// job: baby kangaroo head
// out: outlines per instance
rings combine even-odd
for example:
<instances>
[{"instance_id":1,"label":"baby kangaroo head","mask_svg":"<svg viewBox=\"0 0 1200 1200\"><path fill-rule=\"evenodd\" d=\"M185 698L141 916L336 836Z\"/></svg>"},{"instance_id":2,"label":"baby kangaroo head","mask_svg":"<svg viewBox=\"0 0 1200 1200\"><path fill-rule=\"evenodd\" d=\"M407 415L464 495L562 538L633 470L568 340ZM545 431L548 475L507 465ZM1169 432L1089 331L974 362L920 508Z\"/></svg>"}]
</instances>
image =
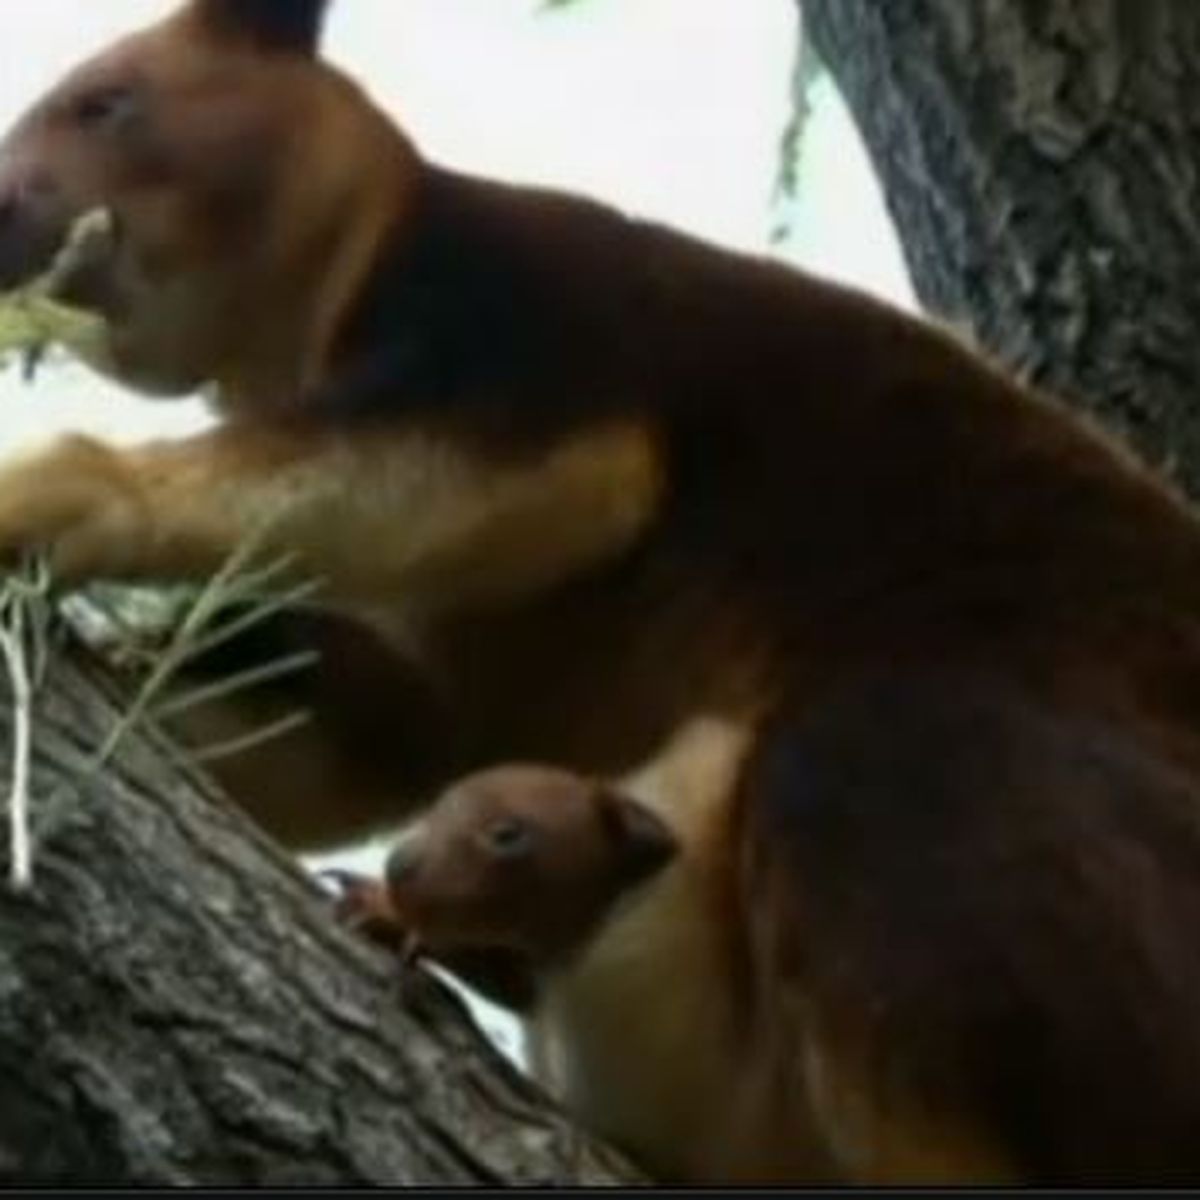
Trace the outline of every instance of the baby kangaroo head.
<instances>
[{"instance_id":1,"label":"baby kangaroo head","mask_svg":"<svg viewBox=\"0 0 1200 1200\"><path fill-rule=\"evenodd\" d=\"M564 771L538 766L503 766L471 776L448 791L425 818L393 852L387 866L387 884L396 915L433 951L494 948L516 951L537 964L551 964L582 945L623 895L660 872L676 854L677 841L662 820L645 806L598 783Z\"/></svg>"}]
</instances>

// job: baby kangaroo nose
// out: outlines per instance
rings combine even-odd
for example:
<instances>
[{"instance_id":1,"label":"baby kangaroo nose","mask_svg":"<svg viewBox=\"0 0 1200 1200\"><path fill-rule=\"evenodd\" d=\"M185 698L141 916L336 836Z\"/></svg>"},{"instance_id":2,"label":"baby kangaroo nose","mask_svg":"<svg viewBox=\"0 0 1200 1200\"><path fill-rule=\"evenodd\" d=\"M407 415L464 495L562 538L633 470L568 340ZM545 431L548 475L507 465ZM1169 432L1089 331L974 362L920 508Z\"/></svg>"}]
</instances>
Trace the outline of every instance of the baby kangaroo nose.
<instances>
[{"instance_id":1,"label":"baby kangaroo nose","mask_svg":"<svg viewBox=\"0 0 1200 1200\"><path fill-rule=\"evenodd\" d=\"M409 842L398 846L390 853L385 866L385 878L390 889L401 889L410 886L419 871L420 861L420 849L416 844Z\"/></svg>"}]
</instances>

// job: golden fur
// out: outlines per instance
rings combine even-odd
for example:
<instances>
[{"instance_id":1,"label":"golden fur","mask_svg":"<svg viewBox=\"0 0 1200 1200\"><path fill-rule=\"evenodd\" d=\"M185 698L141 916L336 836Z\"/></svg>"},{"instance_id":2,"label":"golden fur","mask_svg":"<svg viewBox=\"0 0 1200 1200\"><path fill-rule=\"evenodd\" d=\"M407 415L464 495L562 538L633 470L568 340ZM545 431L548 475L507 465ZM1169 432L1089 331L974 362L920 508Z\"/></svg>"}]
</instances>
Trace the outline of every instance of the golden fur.
<instances>
[{"instance_id":1,"label":"golden fur","mask_svg":"<svg viewBox=\"0 0 1200 1200\"><path fill-rule=\"evenodd\" d=\"M723 943L721 921L708 912L714 902L707 844L725 837L723 805L745 752L750 731L718 720L700 719L674 736L660 757L618 782L619 789L660 814L681 841L680 856L639 902L616 914L568 971L552 981L534 1022L530 1042L537 1071L586 1123L639 1157L665 1181L702 1180L711 1148L725 1144L729 1099L749 1060L737 1036L728 946ZM734 1178L754 1177L738 1162L720 1164Z\"/></svg>"}]
</instances>

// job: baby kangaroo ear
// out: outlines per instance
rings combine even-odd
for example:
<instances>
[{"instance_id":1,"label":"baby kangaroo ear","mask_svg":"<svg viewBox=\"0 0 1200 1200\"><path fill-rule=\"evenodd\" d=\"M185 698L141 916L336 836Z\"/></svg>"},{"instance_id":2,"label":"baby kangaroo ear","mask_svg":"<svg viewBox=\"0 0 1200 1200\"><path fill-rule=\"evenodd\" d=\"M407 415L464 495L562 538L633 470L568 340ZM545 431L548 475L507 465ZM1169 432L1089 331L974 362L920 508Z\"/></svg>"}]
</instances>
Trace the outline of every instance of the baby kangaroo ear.
<instances>
[{"instance_id":1,"label":"baby kangaroo ear","mask_svg":"<svg viewBox=\"0 0 1200 1200\"><path fill-rule=\"evenodd\" d=\"M262 50L315 56L319 48L324 24L330 5L330 0L192 0L191 11L201 24L217 35L246 42Z\"/></svg>"},{"instance_id":2,"label":"baby kangaroo ear","mask_svg":"<svg viewBox=\"0 0 1200 1200\"><path fill-rule=\"evenodd\" d=\"M678 854L679 844L674 833L661 817L645 805L621 793L605 791L603 798L608 824L616 837L626 879L631 884L647 879L665 867Z\"/></svg>"}]
</instances>

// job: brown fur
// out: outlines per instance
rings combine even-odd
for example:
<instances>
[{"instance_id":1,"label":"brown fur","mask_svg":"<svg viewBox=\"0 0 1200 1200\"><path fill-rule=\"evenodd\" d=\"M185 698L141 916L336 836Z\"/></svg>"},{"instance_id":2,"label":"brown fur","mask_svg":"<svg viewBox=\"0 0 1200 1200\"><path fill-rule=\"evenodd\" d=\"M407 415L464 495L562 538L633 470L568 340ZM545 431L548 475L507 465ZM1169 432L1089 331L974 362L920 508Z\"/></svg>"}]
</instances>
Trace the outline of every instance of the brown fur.
<instances>
[{"instance_id":1,"label":"brown fur","mask_svg":"<svg viewBox=\"0 0 1200 1200\"><path fill-rule=\"evenodd\" d=\"M429 166L356 88L311 53L320 5L264 0L200 1L84 65L30 111L0 150L0 286L20 282L44 263L73 217L100 203L113 208L119 233L111 260L68 289L108 313L113 335L97 364L137 387L172 394L211 380L226 425L208 438L125 453L74 439L0 476L0 542L11 550L50 541L65 568L84 574L176 578L207 574L257 515L280 512L277 534L325 584L328 611L277 625L273 638L312 637L329 652L304 695L318 710L316 727L224 773L236 796L294 845L361 834L481 764L525 758L611 778L651 774L700 720L741 731L737 771L716 770L695 891L658 909L657 936L689 943L612 973L618 985L587 1029L628 1028L647 991L678 986L680 1038L707 1049L709 987L730 1001L720 1044L746 1063L746 1091L727 1097L748 1137L785 1145L794 1113L811 1112L813 1138L844 1178L1179 1182L1200 1177L1200 533L1191 514L1159 480L1054 403L1030 394L947 335L865 297L766 261L730 254L573 197L475 180ZM800 1178L807 1168L759 1148L742 1175ZM306 788L285 755L320 767ZM605 1098L605 1116L626 1119L624 1094ZM686 803L667 770L666 812ZM694 1132L667 1129L683 1153Z\"/></svg>"},{"instance_id":2,"label":"brown fur","mask_svg":"<svg viewBox=\"0 0 1200 1200\"><path fill-rule=\"evenodd\" d=\"M383 883L342 875L341 916L383 943L427 956L449 967L493 1000L526 1011L539 1003L550 980L567 972L628 895L656 877L673 858L678 845L669 828L648 808L600 784L558 769L532 765L505 765L472 774L446 791L388 854Z\"/></svg>"}]
</instances>

